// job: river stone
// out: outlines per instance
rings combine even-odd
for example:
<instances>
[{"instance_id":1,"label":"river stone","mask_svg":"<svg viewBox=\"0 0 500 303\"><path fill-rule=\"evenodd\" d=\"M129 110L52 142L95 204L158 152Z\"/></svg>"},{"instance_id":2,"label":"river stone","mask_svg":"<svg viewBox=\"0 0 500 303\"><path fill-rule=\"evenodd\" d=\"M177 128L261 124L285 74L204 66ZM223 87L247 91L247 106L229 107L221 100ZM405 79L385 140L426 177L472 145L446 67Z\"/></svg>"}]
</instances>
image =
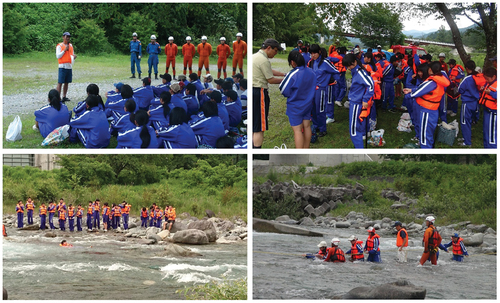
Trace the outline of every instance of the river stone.
<instances>
[{"instance_id":1,"label":"river stone","mask_svg":"<svg viewBox=\"0 0 500 303\"><path fill-rule=\"evenodd\" d=\"M307 226L313 226L315 225L312 219L308 217L306 217L302 218L299 222L300 222L300 225Z\"/></svg>"},{"instance_id":2,"label":"river stone","mask_svg":"<svg viewBox=\"0 0 500 303\"><path fill-rule=\"evenodd\" d=\"M156 243L157 242L153 239L142 239L137 243L145 245L152 245Z\"/></svg>"},{"instance_id":3,"label":"river stone","mask_svg":"<svg viewBox=\"0 0 500 303\"><path fill-rule=\"evenodd\" d=\"M375 230L379 230L381 227L379 223L377 223L373 225L373 227Z\"/></svg>"},{"instance_id":4,"label":"river stone","mask_svg":"<svg viewBox=\"0 0 500 303\"><path fill-rule=\"evenodd\" d=\"M285 221L289 221L290 219L291 218L287 215L283 215L278 217L274 220L278 222Z\"/></svg>"},{"instance_id":5,"label":"river stone","mask_svg":"<svg viewBox=\"0 0 500 303\"><path fill-rule=\"evenodd\" d=\"M240 241L240 239L239 237L229 236L227 237L222 237L218 239L217 239L216 243L219 244L230 244L235 243L239 241Z\"/></svg>"},{"instance_id":6,"label":"river stone","mask_svg":"<svg viewBox=\"0 0 500 303\"><path fill-rule=\"evenodd\" d=\"M210 243L208 237L204 231L196 229L186 229L188 230L183 230L175 233L173 237L174 244L175 243L196 244L206 244Z\"/></svg>"},{"instance_id":7,"label":"river stone","mask_svg":"<svg viewBox=\"0 0 500 303\"><path fill-rule=\"evenodd\" d=\"M213 222L205 220L199 220L201 221L192 222L188 224L188 229L195 229L204 231L209 240L209 242L215 242L217 238L217 233L214 225Z\"/></svg>"},{"instance_id":8,"label":"river stone","mask_svg":"<svg viewBox=\"0 0 500 303\"><path fill-rule=\"evenodd\" d=\"M135 233L129 232L126 234L125 233L125 237L132 237L134 234Z\"/></svg>"},{"instance_id":9,"label":"river stone","mask_svg":"<svg viewBox=\"0 0 500 303\"><path fill-rule=\"evenodd\" d=\"M215 217L215 213L212 211L207 209L205 212L208 218L210 218Z\"/></svg>"},{"instance_id":10,"label":"river stone","mask_svg":"<svg viewBox=\"0 0 500 303\"><path fill-rule=\"evenodd\" d=\"M305 212L310 215L313 214L314 214L315 210L313 206L310 204L308 204L304 209Z\"/></svg>"},{"instance_id":11,"label":"river stone","mask_svg":"<svg viewBox=\"0 0 500 303\"><path fill-rule=\"evenodd\" d=\"M481 233L485 232L488 228L485 224L477 225L473 224L469 224L468 226L467 224L467 228L472 230L472 231L477 233Z\"/></svg>"},{"instance_id":12,"label":"river stone","mask_svg":"<svg viewBox=\"0 0 500 303\"><path fill-rule=\"evenodd\" d=\"M483 243L483 239L484 235L481 233L477 233L469 237L465 237L464 236L463 241L466 246L479 246Z\"/></svg>"},{"instance_id":13,"label":"river stone","mask_svg":"<svg viewBox=\"0 0 500 303\"><path fill-rule=\"evenodd\" d=\"M53 232L48 232L43 235L46 237L55 238L57 235Z\"/></svg>"},{"instance_id":14,"label":"river stone","mask_svg":"<svg viewBox=\"0 0 500 303\"><path fill-rule=\"evenodd\" d=\"M253 229L258 232L266 232L286 234L293 234L306 236L319 237L325 236L321 233L310 231L306 229L292 226L271 221L261 219L253 218Z\"/></svg>"},{"instance_id":15,"label":"river stone","mask_svg":"<svg viewBox=\"0 0 500 303\"><path fill-rule=\"evenodd\" d=\"M351 290L342 297L342 299L411 299L425 299L426 293L426 289L422 287L418 287L412 284L406 280L400 280L393 283L384 284L373 287L358 287Z\"/></svg>"},{"instance_id":16,"label":"river stone","mask_svg":"<svg viewBox=\"0 0 500 303\"><path fill-rule=\"evenodd\" d=\"M39 226L40 225L30 225L26 226L22 228L18 229L20 230L27 231L35 231L40 229Z\"/></svg>"},{"instance_id":17,"label":"river stone","mask_svg":"<svg viewBox=\"0 0 500 303\"><path fill-rule=\"evenodd\" d=\"M142 284L147 285L153 285L157 282L150 280L146 280L142 282L144 283Z\"/></svg>"},{"instance_id":18,"label":"river stone","mask_svg":"<svg viewBox=\"0 0 500 303\"><path fill-rule=\"evenodd\" d=\"M157 234L162 240L170 236L170 232L168 230L165 230L161 231L161 232Z\"/></svg>"},{"instance_id":19,"label":"river stone","mask_svg":"<svg viewBox=\"0 0 500 303\"><path fill-rule=\"evenodd\" d=\"M395 209L408 209L408 205L404 204L394 204L390 206L392 207L390 208Z\"/></svg>"},{"instance_id":20,"label":"river stone","mask_svg":"<svg viewBox=\"0 0 500 303\"><path fill-rule=\"evenodd\" d=\"M170 243L165 246L164 251L163 251L158 254L159 256L174 257L195 257L202 256L202 254L197 253L190 250L179 245L171 243Z\"/></svg>"},{"instance_id":21,"label":"river stone","mask_svg":"<svg viewBox=\"0 0 500 303\"><path fill-rule=\"evenodd\" d=\"M180 221L176 220L172 227L170 231L171 233L175 233L179 231L185 230L187 229L187 225L184 223Z\"/></svg>"},{"instance_id":22,"label":"river stone","mask_svg":"<svg viewBox=\"0 0 500 303\"><path fill-rule=\"evenodd\" d=\"M489 228L484 232L487 234L496 234L496 231L491 228Z\"/></svg>"},{"instance_id":23,"label":"river stone","mask_svg":"<svg viewBox=\"0 0 500 303\"><path fill-rule=\"evenodd\" d=\"M162 238L156 234L149 233L146 235L146 239L150 239L155 240L156 243L162 241Z\"/></svg>"},{"instance_id":24,"label":"river stone","mask_svg":"<svg viewBox=\"0 0 500 303\"><path fill-rule=\"evenodd\" d=\"M247 233L243 233L239 235L240 239L243 239L247 237Z\"/></svg>"},{"instance_id":25,"label":"river stone","mask_svg":"<svg viewBox=\"0 0 500 303\"><path fill-rule=\"evenodd\" d=\"M347 228L351 227L351 223L347 221L343 222L337 222L335 225L336 228Z\"/></svg>"}]
</instances>

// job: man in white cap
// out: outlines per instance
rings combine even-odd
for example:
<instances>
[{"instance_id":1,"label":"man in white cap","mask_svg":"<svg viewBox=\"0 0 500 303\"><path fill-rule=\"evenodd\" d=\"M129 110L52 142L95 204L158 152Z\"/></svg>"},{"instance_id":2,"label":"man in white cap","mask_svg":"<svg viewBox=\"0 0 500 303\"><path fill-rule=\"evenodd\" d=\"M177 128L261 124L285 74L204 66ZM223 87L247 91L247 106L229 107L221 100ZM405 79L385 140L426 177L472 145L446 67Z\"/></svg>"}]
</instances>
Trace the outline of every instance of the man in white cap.
<instances>
[{"instance_id":1,"label":"man in white cap","mask_svg":"<svg viewBox=\"0 0 500 303\"><path fill-rule=\"evenodd\" d=\"M345 262L345 255L343 251L338 247L340 241L341 240L337 238L333 238L331 242L331 247L327 249L327 255L324 261L327 262L335 262L333 263Z\"/></svg>"},{"instance_id":2,"label":"man in white cap","mask_svg":"<svg viewBox=\"0 0 500 303\"><path fill-rule=\"evenodd\" d=\"M151 78L152 67L154 67L155 78L157 81L158 77L158 65L159 61L158 59L158 55L161 51L161 47L159 43L155 41L157 40L155 35L151 35L151 42L147 47L146 51L149 55L148 62L148 77Z\"/></svg>"},{"instance_id":3,"label":"man in white cap","mask_svg":"<svg viewBox=\"0 0 500 303\"><path fill-rule=\"evenodd\" d=\"M220 40L220 44L217 46L216 51L218 58L217 66L218 70L217 78L219 79L221 75L221 69L223 70L224 78L224 79L227 78L227 74L226 70L227 64L227 59L231 53L231 49L230 48L226 43L226 38L221 36Z\"/></svg>"},{"instance_id":4,"label":"man in white cap","mask_svg":"<svg viewBox=\"0 0 500 303\"><path fill-rule=\"evenodd\" d=\"M209 74L209 56L211 55L212 51L212 47L208 42L207 44L207 39L206 35L201 37L201 42L197 47L197 51L199 55L198 72L198 77L201 77L202 68L205 67L206 73L207 74Z\"/></svg>"},{"instance_id":5,"label":"man in white cap","mask_svg":"<svg viewBox=\"0 0 500 303\"><path fill-rule=\"evenodd\" d=\"M186 36L186 43L182 46L183 64L184 68L183 70L183 74L186 75L186 72L188 66L190 75L192 72L192 60L195 54L195 48L191 41L192 40L190 36Z\"/></svg>"},{"instance_id":6,"label":"man in white cap","mask_svg":"<svg viewBox=\"0 0 500 303\"><path fill-rule=\"evenodd\" d=\"M135 68L137 65L137 70L139 78L141 78L141 71L140 62L142 55L142 46L141 42L137 39L137 33L134 32L132 35L132 40L131 40L129 45L131 56L131 70L132 76L129 78L136 78L135 75Z\"/></svg>"},{"instance_id":7,"label":"man in white cap","mask_svg":"<svg viewBox=\"0 0 500 303\"><path fill-rule=\"evenodd\" d=\"M397 231L396 245L398 248L398 261L402 263L407 263L408 243L408 235L405 228L402 227L402 223L400 221L396 221L392 227L395 227Z\"/></svg>"},{"instance_id":8,"label":"man in white cap","mask_svg":"<svg viewBox=\"0 0 500 303\"><path fill-rule=\"evenodd\" d=\"M170 64L172 64L173 76L174 80L176 75L175 66L175 57L177 56L178 50L178 46L174 43L174 39L171 35L168 39L169 42L166 45L164 50L166 55L166 69L165 73L166 75L169 71Z\"/></svg>"},{"instance_id":9,"label":"man in white cap","mask_svg":"<svg viewBox=\"0 0 500 303\"><path fill-rule=\"evenodd\" d=\"M57 91L61 94L61 87L63 90L61 102L71 101L66 97L69 83L73 82L72 81L72 66L77 56L74 52L73 46L70 42L70 38L71 36L69 32L63 32L63 42L58 44L56 48L56 57L58 60L59 65Z\"/></svg>"},{"instance_id":10,"label":"man in white cap","mask_svg":"<svg viewBox=\"0 0 500 303\"><path fill-rule=\"evenodd\" d=\"M424 247L424 252L420 260L420 265L423 265L430 257L430 260L433 265L437 265L437 260L436 255L438 248L441 243L442 239L435 226L434 227L435 217L431 216L427 216L425 220L425 225L426 223L427 228L424 233L423 241Z\"/></svg>"},{"instance_id":11,"label":"man in white cap","mask_svg":"<svg viewBox=\"0 0 500 303\"><path fill-rule=\"evenodd\" d=\"M236 73L236 69L238 65L240 72L244 77L243 66L243 60L245 57L247 53L247 46L246 42L242 40L242 33L237 33L236 36L236 41L233 42L233 65L232 63L233 71L232 73L233 77Z\"/></svg>"},{"instance_id":12,"label":"man in white cap","mask_svg":"<svg viewBox=\"0 0 500 303\"><path fill-rule=\"evenodd\" d=\"M318 253L314 254L308 253L309 254L304 254L303 256L309 259L313 259L317 258L321 260L325 259L325 258L327 255L327 245L326 241L322 241L317 245L319 248L319 249Z\"/></svg>"},{"instance_id":13,"label":"man in white cap","mask_svg":"<svg viewBox=\"0 0 500 303\"><path fill-rule=\"evenodd\" d=\"M438 56L440 64L441 64L441 70L446 72L447 74L448 72L448 66L446 62L445 61L445 57L446 57L445 53L440 53Z\"/></svg>"}]
</instances>

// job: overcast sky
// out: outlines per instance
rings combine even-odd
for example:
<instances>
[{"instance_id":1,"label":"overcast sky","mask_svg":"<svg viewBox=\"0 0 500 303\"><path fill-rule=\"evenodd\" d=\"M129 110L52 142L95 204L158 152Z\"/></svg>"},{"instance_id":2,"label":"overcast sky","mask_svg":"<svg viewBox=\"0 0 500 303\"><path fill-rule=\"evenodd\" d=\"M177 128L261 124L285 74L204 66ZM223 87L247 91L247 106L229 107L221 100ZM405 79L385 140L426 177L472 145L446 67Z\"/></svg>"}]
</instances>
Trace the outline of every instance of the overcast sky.
<instances>
[{"instance_id":1,"label":"overcast sky","mask_svg":"<svg viewBox=\"0 0 500 303\"><path fill-rule=\"evenodd\" d=\"M445 26L446 30L450 30L449 26L445 20L437 20L432 16L425 19L420 19L414 18L403 22L404 31L413 30L425 31L432 30L438 30L441 25ZM464 17L458 17L456 21L458 28L464 28L469 26L473 24L468 18ZM479 17L477 15L470 17Z\"/></svg>"}]
</instances>

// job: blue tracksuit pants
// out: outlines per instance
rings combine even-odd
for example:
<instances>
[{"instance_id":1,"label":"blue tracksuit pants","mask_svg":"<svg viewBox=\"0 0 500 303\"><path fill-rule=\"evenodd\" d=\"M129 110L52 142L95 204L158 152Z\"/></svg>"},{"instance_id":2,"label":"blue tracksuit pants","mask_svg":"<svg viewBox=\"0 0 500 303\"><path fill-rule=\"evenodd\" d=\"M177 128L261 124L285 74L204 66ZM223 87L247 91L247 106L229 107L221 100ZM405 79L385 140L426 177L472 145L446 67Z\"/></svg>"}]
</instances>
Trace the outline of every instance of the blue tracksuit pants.
<instances>
[{"instance_id":1,"label":"blue tracksuit pants","mask_svg":"<svg viewBox=\"0 0 500 303\"><path fill-rule=\"evenodd\" d=\"M438 114L438 110L430 110L423 107L419 105L419 120L420 126L419 124L420 137L419 135L420 143L420 148L433 148L434 144L434 136L435 130L437 126L439 113Z\"/></svg>"},{"instance_id":2,"label":"blue tracksuit pants","mask_svg":"<svg viewBox=\"0 0 500 303\"><path fill-rule=\"evenodd\" d=\"M326 109L326 117L329 118L334 118L334 106L335 106L334 102L336 101L336 97L338 93L338 84L334 84L336 85L328 85L327 90L328 94L328 99Z\"/></svg>"},{"instance_id":3,"label":"blue tracksuit pants","mask_svg":"<svg viewBox=\"0 0 500 303\"><path fill-rule=\"evenodd\" d=\"M32 225L33 223L33 210L27 210L27 223L28 225Z\"/></svg>"},{"instance_id":4,"label":"blue tracksuit pants","mask_svg":"<svg viewBox=\"0 0 500 303\"><path fill-rule=\"evenodd\" d=\"M100 216L99 211L94 211L93 214L93 226L97 228L98 229L100 229Z\"/></svg>"},{"instance_id":5,"label":"blue tracksuit pants","mask_svg":"<svg viewBox=\"0 0 500 303\"><path fill-rule=\"evenodd\" d=\"M441 100L440 105L438 109L439 113L439 117L441 120L442 121L447 123L447 112L446 105L445 96L444 94ZM456 108L454 112L456 113Z\"/></svg>"},{"instance_id":6,"label":"blue tracksuit pants","mask_svg":"<svg viewBox=\"0 0 500 303\"><path fill-rule=\"evenodd\" d=\"M135 68L137 65L137 71L140 75L142 73L141 71L140 62L141 60L137 58L137 53L133 53L135 52L131 53L131 73L134 74L135 74Z\"/></svg>"},{"instance_id":7,"label":"blue tracksuit pants","mask_svg":"<svg viewBox=\"0 0 500 303\"><path fill-rule=\"evenodd\" d=\"M313 125L317 128L319 132L326 132L327 128L326 127L326 108L328 95L326 86L323 88L318 88L315 92L314 100L314 104L312 110L312 114L313 118L312 119Z\"/></svg>"},{"instance_id":8,"label":"blue tracksuit pants","mask_svg":"<svg viewBox=\"0 0 500 303\"><path fill-rule=\"evenodd\" d=\"M383 82L382 85L382 90L383 94L382 99L383 97L382 109L391 109L395 108L394 102L395 96L395 91L394 87L393 82Z\"/></svg>"},{"instance_id":9,"label":"blue tracksuit pants","mask_svg":"<svg viewBox=\"0 0 500 303\"><path fill-rule=\"evenodd\" d=\"M464 141L465 144L470 146L472 144L471 139L471 129L473 118L475 114L477 106L477 102L466 102L462 101L462 104L460 120L461 130Z\"/></svg>"},{"instance_id":10,"label":"blue tracksuit pants","mask_svg":"<svg viewBox=\"0 0 500 303\"><path fill-rule=\"evenodd\" d=\"M491 110L485 107L483 113L483 140L484 148L497 148L497 110Z\"/></svg>"},{"instance_id":11,"label":"blue tracksuit pants","mask_svg":"<svg viewBox=\"0 0 500 303\"><path fill-rule=\"evenodd\" d=\"M150 54L148 60L148 73L151 73L152 71L152 67L154 67L154 73L157 74L158 72L158 65L159 61L158 59L158 55L154 54Z\"/></svg>"},{"instance_id":12,"label":"blue tracksuit pants","mask_svg":"<svg viewBox=\"0 0 500 303\"><path fill-rule=\"evenodd\" d=\"M362 123L359 118L362 108L362 104L355 103L350 99L349 108L349 131L352 143L353 143L355 148L364 148L364 138L363 138L366 134L366 124L368 119L364 119Z\"/></svg>"},{"instance_id":13,"label":"blue tracksuit pants","mask_svg":"<svg viewBox=\"0 0 500 303\"><path fill-rule=\"evenodd\" d=\"M40 215L40 229L45 230L46 219L46 215Z\"/></svg>"}]
</instances>

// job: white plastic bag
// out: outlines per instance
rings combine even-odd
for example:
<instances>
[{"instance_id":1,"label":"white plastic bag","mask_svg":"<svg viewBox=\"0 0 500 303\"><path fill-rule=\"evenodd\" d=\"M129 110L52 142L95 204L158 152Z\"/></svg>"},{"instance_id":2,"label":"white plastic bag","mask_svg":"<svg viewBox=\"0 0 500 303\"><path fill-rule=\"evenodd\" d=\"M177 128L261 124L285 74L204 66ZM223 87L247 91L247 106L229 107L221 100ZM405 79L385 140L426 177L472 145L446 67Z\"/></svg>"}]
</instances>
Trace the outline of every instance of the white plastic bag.
<instances>
[{"instance_id":1,"label":"white plastic bag","mask_svg":"<svg viewBox=\"0 0 500 303\"><path fill-rule=\"evenodd\" d=\"M22 123L20 117L17 115L14 120L9 126L6 135L6 140L12 142L23 139L22 138L21 134L22 128Z\"/></svg>"},{"instance_id":2,"label":"white plastic bag","mask_svg":"<svg viewBox=\"0 0 500 303\"><path fill-rule=\"evenodd\" d=\"M59 127L55 129L50 133L46 137L41 144L43 146L56 145L62 142L67 138L69 137L69 130L70 126L69 125L65 125Z\"/></svg>"},{"instance_id":3,"label":"white plastic bag","mask_svg":"<svg viewBox=\"0 0 500 303\"><path fill-rule=\"evenodd\" d=\"M385 129L379 129L381 130L376 130L371 132L371 138L366 142L372 146L376 146L380 147L384 146L386 142L385 141L383 137L385 131L383 130Z\"/></svg>"}]
</instances>

